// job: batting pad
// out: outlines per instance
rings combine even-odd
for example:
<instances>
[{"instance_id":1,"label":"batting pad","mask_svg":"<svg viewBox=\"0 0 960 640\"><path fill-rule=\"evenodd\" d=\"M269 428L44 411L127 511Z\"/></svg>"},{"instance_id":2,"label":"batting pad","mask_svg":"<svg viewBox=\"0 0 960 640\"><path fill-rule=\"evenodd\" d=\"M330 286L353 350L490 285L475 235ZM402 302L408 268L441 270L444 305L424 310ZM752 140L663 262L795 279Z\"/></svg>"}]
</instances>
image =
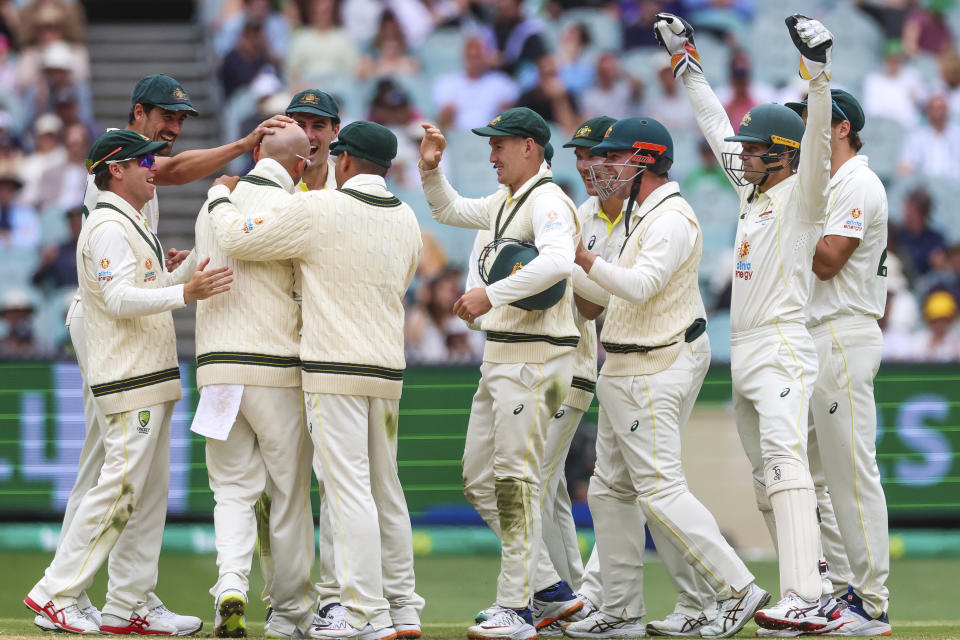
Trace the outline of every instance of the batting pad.
<instances>
[{"instance_id":1,"label":"batting pad","mask_svg":"<svg viewBox=\"0 0 960 640\"><path fill-rule=\"evenodd\" d=\"M820 599L822 586L819 570L820 543L816 509L817 503L812 479L806 466L798 459L781 457L768 460L764 467L767 492L775 516L779 559L781 597L792 591L805 600L811 602Z\"/></svg>"},{"instance_id":2,"label":"batting pad","mask_svg":"<svg viewBox=\"0 0 960 640\"><path fill-rule=\"evenodd\" d=\"M776 526L773 510L767 492L767 486L754 478L753 482L758 508L764 520L776 551L778 546Z\"/></svg>"}]
</instances>

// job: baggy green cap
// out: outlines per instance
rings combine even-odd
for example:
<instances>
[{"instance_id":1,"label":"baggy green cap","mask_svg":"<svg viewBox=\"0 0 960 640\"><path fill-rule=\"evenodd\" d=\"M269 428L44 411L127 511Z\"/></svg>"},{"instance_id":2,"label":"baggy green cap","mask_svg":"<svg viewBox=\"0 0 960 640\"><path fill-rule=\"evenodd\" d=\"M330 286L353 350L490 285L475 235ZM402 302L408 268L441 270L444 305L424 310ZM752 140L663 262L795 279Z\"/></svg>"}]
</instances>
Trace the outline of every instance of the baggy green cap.
<instances>
[{"instance_id":1,"label":"baggy green cap","mask_svg":"<svg viewBox=\"0 0 960 640\"><path fill-rule=\"evenodd\" d=\"M571 140L563 145L563 148L571 148L580 147L589 148L601 142L605 133L617 120L607 116L599 116L589 119L580 125L574 134Z\"/></svg>"},{"instance_id":2,"label":"baggy green cap","mask_svg":"<svg viewBox=\"0 0 960 640\"><path fill-rule=\"evenodd\" d=\"M865 123L865 115L860 104L854 96L847 92L841 89L831 89L832 107L832 113L833 119L848 120L854 132L861 131ZM805 99L801 102L787 102L786 106L802 116L803 110L807 108L807 100Z\"/></svg>"},{"instance_id":3,"label":"baggy green cap","mask_svg":"<svg viewBox=\"0 0 960 640\"><path fill-rule=\"evenodd\" d=\"M367 121L355 121L343 128L339 133L338 138L330 147L330 154L337 155L346 151L352 156L365 159L388 169L397 152L397 138L389 129L379 124Z\"/></svg>"},{"instance_id":4,"label":"baggy green cap","mask_svg":"<svg viewBox=\"0 0 960 640\"><path fill-rule=\"evenodd\" d=\"M199 114L192 104L188 95L180 83L172 77L162 74L153 74L141 78L135 85L131 94L131 105L142 104L147 104L173 111L186 111L189 115L198 116Z\"/></svg>"},{"instance_id":5,"label":"baggy green cap","mask_svg":"<svg viewBox=\"0 0 960 640\"><path fill-rule=\"evenodd\" d=\"M296 94L291 101L286 110L286 115L289 116L294 113L307 113L331 118L336 123L340 123L339 106L332 96L322 91L314 89L309 89Z\"/></svg>"},{"instance_id":6,"label":"baggy green cap","mask_svg":"<svg viewBox=\"0 0 960 640\"><path fill-rule=\"evenodd\" d=\"M544 159L548 164L552 164L552 160L554 156L555 151L553 146L549 141L544 146Z\"/></svg>"},{"instance_id":7,"label":"baggy green cap","mask_svg":"<svg viewBox=\"0 0 960 640\"><path fill-rule=\"evenodd\" d=\"M97 168L105 166L109 162L117 162L129 160L156 153L165 148L168 143L163 141L155 141L135 131L127 129L112 129L101 135L93 144L90 150L86 164L88 172L93 173Z\"/></svg>"},{"instance_id":8,"label":"baggy green cap","mask_svg":"<svg viewBox=\"0 0 960 640\"><path fill-rule=\"evenodd\" d=\"M653 158L644 162L651 165L658 158L665 158L673 162L673 142L672 137L664 126L657 120L647 117L632 117L617 121L606 130L600 143L591 147L591 155L605 155L608 151L627 150L634 150L638 155L642 155L644 151L652 152L655 156L648 153L645 157Z\"/></svg>"},{"instance_id":9,"label":"baggy green cap","mask_svg":"<svg viewBox=\"0 0 960 640\"><path fill-rule=\"evenodd\" d=\"M474 134L487 137L500 136L511 136L525 138L532 138L539 146L544 146L550 141L550 129L543 117L526 107L515 107L504 111L493 119L487 126L471 129Z\"/></svg>"},{"instance_id":10,"label":"baggy green cap","mask_svg":"<svg viewBox=\"0 0 960 640\"><path fill-rule=\"evenodd\" d=\"M511 275L528 264L539 255L538 250L529 243L507 242L500 246L498 253L489 269L488 277L488 283L492 284ZM566 288L566 280L562 279L542 291L511 303L512 306L527 310L543 310L552 307L562 299Z\"/></svg>"},{"instance_id":11,"label":"baggy green cap","mask_svg":"<svg viewBox=\"0 0 960 640\"><path fill-rule=\"evenodd\" d=\"M797 113L786 106L774 103L765 103L753 107L743 118L738 129L737 135L724 138L727 142L753 142L771 144L778 144L795 149L799 149L805 128L803 121Z\"/></svg>"}]
</instances>

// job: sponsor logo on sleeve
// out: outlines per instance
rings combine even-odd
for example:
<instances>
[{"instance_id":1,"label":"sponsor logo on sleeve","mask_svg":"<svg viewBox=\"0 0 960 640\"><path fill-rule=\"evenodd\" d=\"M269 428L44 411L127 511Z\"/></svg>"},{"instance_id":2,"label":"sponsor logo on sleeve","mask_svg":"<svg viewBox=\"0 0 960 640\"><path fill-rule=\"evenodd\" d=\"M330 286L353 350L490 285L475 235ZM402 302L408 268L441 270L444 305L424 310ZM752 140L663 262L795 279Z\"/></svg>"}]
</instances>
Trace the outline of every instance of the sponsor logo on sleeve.
<instances>
[{"instance_id":1,"label":"sponsor logo on sleeve","mask_svg":"<svg viewBox=\"0 0 960 640\"><path fill-rule=\"evenodd\" d=\"M100 269L98 270L97 275L99 281L108 281L112 280L113 276L113 272L110 268L111 263L108 258L104 258L100 260L99 265Z\"/></svg>"},{"instance_id":2,"label":"sponsor logo on sleeve","mask_svg":"<svg viewBox=\"0 0 960 640\"><path fill-rule=\"evenodd\" d=\"M858 208L853 208L850 212L849 216L842 227L845 229L857 231L862 230L863 224L862 219L862 210Z\"/></svg>"},{"instance_id":3,"label":"sponsor logo on sleeve","mask_svg":"<svg viewBox=\"0 0 960 640\"><path fill-rule=\"evenodd\" d=\"M151 258L146 258L144 265L146 270L144 277L144 282L153 281L157 279L156 273L153 269L153 263Z\"/></svg>"},{"instance_id":4,"label":"sponsor logo on sleeve","mask_svg":"<svg viewBox=\"0 0 960 640\"><path fill-rule=\"evenodd\" d=\"M259 217L247 218L243 225L243 231L249 234L254 230L256 226L262 225L264 221L263 218L258 216Z\"/></svg>"}]
</instances>

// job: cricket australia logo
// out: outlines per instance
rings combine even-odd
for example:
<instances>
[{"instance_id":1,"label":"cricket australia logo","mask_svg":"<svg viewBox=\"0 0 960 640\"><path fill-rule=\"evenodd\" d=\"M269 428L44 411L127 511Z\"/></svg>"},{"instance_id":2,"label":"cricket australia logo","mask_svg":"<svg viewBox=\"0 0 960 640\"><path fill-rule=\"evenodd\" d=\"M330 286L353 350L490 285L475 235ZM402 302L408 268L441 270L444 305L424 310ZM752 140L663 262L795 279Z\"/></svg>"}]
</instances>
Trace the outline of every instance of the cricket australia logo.
<instances>
[{"instance_id":1,"label":"cricket australia logo","mask_svg":"<svg viewBox=\"0 0 960 640\"><path fill-rule=\"evenodd\" d=\"M750 112L747 112L743 117L740 124L741 127L749 125L752 119Z\"/></svg>"},{"instance_id":2,"label":"cricket australia logo","mask_svg":"<svg viewBox=\"0 0 960 640\"><path fill-rule=\"evenodd\" d=\"M748 281L752 279L752 263L749 259L749 255L751 246L748 241L744 240L739 243L737 250L737 256L738 260L736 264L735 277Z\"/></svg>"},{"instance_id":3,"label":"cricket australia logo","mask_svg":"<svg viewBox=\"0 0 960 640\"><path fill-rule=\"evenodd\" d=\"M301 98L301 102L311 104L315 104L319 102L319 97L313 93L307 93Z\"/></svg>"},{"instance_id":4,"label":"cricket australia logo","mask_svg":"<svg viewBox=\"0 0 960 640\"><path fill-rule=\"evenodd\" d=\"M502 116L498 115L492 120L490 122L488 126L494 126L498 124L502 120Z\"/></svg>"},{"instance_id":5,"label":"cricket australia logo","mask_svg":"<svg viewBox=\"0 0 960 640\"><path fill-rule=\"evenodd\" d=\"M138 412L138 421L139 425L137 431L142 434L149 434L150 431L149 424L151 414L149 410L143 410Z\"/></svg>"},{"instance_id":6,"label":"cricket australia logo","mask_svg":"<svg viewBox=\"0 0 960 640\"><path fill-rule=\"evenodd\" d=\"M172 95L176 100L181 101L187 101L189 96L184 92L182 88L178 87L172 91Z\"/></svg>"},{"instance_id":7,"label":"cricket australia logo","mask_svg":"<svg viewBox=\"0 0 960 640\"><path fill-rule=\"evenodd\" d=\"M511 271L511 275L515 274L518 271L523 268L523 264L520 262L516 262Z\"/></svg>"},{"instance_id":8,"label":"cricket australia logo","mask_svg":"<svg viewBox=\"0 0 960 640\"><path fill-rule=\"evenodd\" d=\"M590 135L592 131L591 127L585 125L578 129L574 137L578 138L582 137L586 137Z\"/></svg>"}]
</instances>

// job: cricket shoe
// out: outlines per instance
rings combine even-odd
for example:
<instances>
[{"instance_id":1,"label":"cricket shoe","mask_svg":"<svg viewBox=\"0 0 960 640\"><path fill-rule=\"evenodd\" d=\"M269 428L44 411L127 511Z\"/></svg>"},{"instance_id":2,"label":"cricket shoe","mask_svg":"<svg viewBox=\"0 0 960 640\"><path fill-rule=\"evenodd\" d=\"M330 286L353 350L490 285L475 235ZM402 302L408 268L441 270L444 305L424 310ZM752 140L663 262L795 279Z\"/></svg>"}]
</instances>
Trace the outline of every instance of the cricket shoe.
<instances>
[{"instance_id":1,"label":"cricket shoe","mask_svg":"<svg viewBox=\"0 0 960 640\"><path fill-rule=\"evenodd\" d=\"M104 634L119 635L177 635L177 628L171 623L160 619L148 620L148 618L135 615L128 619L111 614L103 613L101 617L102 621L100 632Z\"/></svg>"},{"instance_id":2,"label":"cricket shoe","mask_svg":"<svg viewBox=\"0 0 960 640\"><path fill-rule=\"evenodd\" d=\"M819 601L810 602L803 599L791 591L774 606L767 609L758 610L754 615L754 620L760 627L775 630L793 630L808 633L817 632L824 633L838 628L843 622L841 607L835 606L836 600L831 598L832 603L826 606Z\"/></svg>"},{"instance_id":3,"label":"cricket shoe","mask_svg":"<svg viewBox=\"0 0 960 640\"><path fill-rule=\"evenodd\" d=\"M152 624L160 621L164 623L173 625L177 630L173 635L180 636L191 635L197 633L202 627L202 620L198 617L181 615L171 611L164 605L161 604L148 612L146 620Z\"/></svg>"},{"instance_id":4,"label":"cricket shoe","mask_svg":"<svg viewBox=\"0 0 960 640\"><path fill-rule=\"evenodd\" d=\"M394 640L398 637L396 630L392 627L385 627L377 630L369 623L360 628L355 627L348 623L345 618L327 618L321 619L321 624L314 624L309 631L309 637L318 639L337 640L345 638L363 640Z\"/></svg>"},{"instance_id":5,"label":"cricket shoe","mask_svg":"<svg viewBox=\"0 0 960 640\"><path fill-rule=\"evenodd\" d=\"M219 594L215 608L214 637L233 638L247 637L247 631L245 623L245 610L247 602L245 594L238 590L228 589Z\"/></svg>"},{"instance_id":6,"label":"cricket shoe","mask_svg":"<svg viewBox=\"0 0 960 640\"><path fill-rule=\"evenodd\" d=\"M479 624L492 617L496 615L503 608L495 603L480 611L475 615L474 620L477 624Z\"/></svg>"},{"instance_id":7,"label":"cricket shoe","mask_svg":"<svg viewBox=\"0 0 960 640\"><path fill-rule=\"evenodd\" d=\"M33 611L44 618L56 629L72 633L89 634L95 634L100 632L100 628L90 618L86 616L76 603L63 608L57 609L53 602L49 601L42 607L28 596L24 600L24 604Z\"/></svg>"},{"instance_id":8,"label":"cricket shoe","mask_svg":"<svg viewBox=\"0 0 960 640\"><path fill-rule=\"evenodd\" d=\"M756 631L755 636L758 637L797 637L803 635L807 635L803 632L794 630L786 629L775 630L761 628Z\"/></svg>"},{"instance_id":9,"label":"cricket shoe","mask_svg":"<svg viewBox=\"0 0 960 640\"><path fill-rule=\"evenodd\" d=\"M645 636L645 630L641 617L624 619L609 615L597 610L585 619L564 625L563 631L566 636L581 638L636 638Z\"/></svg>"},{"instance_id":10,"label":"cricket shoe","mask_svg":"<svg viewBox=\"0 0 960 640\"><path fill-rule=\"evenodd\" d=\"M848 591L841 601L844 605L840 611L842 623L834 629L824 632L818 632L817 635L856 636L883 636L892 634L892 629L886 612L876 617L871 617L863 607L863 601L849 586Z\"/></svg>"},{"instance_id":11,"label":"cricket shoe","mask_svg":"<svg viewBox=\"0 0 960 640\"><path fill-rule=\"evenodd\" d=\"M700 629L711 622L703 611L697 618L678 612L672 612L662 620L652 621L646 624L646 633L650 636L663 636L700 637Z\"/></svg>"},{"instance_id":12,"label":"cricket shoe","mask_svg":"<svg viewBox=\"0 0 960 640\"><path fill-rule=\"evenodd\" d=\"M563 637L562 621L556 621L537 630L538 636L542 638L545 637Z\"/></svg>"},{"instance_id":13,"label":"cricket shoe","mask_svg":"<svg viewBox=\"0 0 960 640\"><path fill-rule=\"evenodd\" d=\"M467 638L478 640L533 640L537 638L537 631L533 624L532 612L528 609L517 610L508 608L498 607L497 611L481 623L468 628Z\"/></svg>"},{"instance_id":14,"label":"cricket shoe","mask_svg":"<svg viewBox=\"0 0 960 640\"><path fill-rule=\"evenodd\" d=\"M37 614L34 619L35 626L45 631L60 631L49 618L44 615ZM101 622L100 615L100 611L92 605L80 611L99 628Z\"/></svg>"},{"instance_id":15,"label":"cricket shoe","mask_svg":"<svg viewBox=\"0 0 960 640\"><path fill-rule=\"evenodd\" d=\"M700 636L706 638L724 638L733 636L741 630L745 624L751 620L759 609L767 604L770 599L770 594L755 584L751 584L745 594L721 600L717 604L717 611L713 621L700 627Z\"/></svg>"},{"instance_id":16,"label":"cricket shoe","mask_svg":"<svg viewBox=\"0 0 960 640\"><path fill-rule=\"evenodd\" d=\"M309 638L309 635L303 631L298 626L288 630L281 629L279 625L272 619L266 623L264 630L264 635L266 638L287 639L300 639Z\"/></svg>"},{"instance_id":17,"label":"cricket shoe","mask_svg":"<svg viewBox=\"0 0 960 640\"><path fill-rule=\"evenodd\" d=\"M547 588L534 593L532 603L532 612L535 629L540 629L552 623L567 617L583 608L583 602L571 589L566 581L560 581Z\"/></svg>"},{"instance_id":18,"label":"cricket shoe","mask_svg":"<svg viewBox=\"0 0 960 640\"><path fill-rule=\"evenodd\" d=\"M397 638L404 638L414 640L420 638L422 634L421 626L418 624L401 624L395 623L394 626Z\"/></svg>"},{"instance_id":19,"label":"cricket shoe","mask_svg":"<svg viewBox=\"0 0 960 640\"><path fill-rule=\"evenodd\" d=\"M575 595L583 602L582 607L565 618L564 620L570 622L578 621L588 617L598 610L598 607L588 598L580 592L576 592Z\"/></svg>"}]
</instances>

